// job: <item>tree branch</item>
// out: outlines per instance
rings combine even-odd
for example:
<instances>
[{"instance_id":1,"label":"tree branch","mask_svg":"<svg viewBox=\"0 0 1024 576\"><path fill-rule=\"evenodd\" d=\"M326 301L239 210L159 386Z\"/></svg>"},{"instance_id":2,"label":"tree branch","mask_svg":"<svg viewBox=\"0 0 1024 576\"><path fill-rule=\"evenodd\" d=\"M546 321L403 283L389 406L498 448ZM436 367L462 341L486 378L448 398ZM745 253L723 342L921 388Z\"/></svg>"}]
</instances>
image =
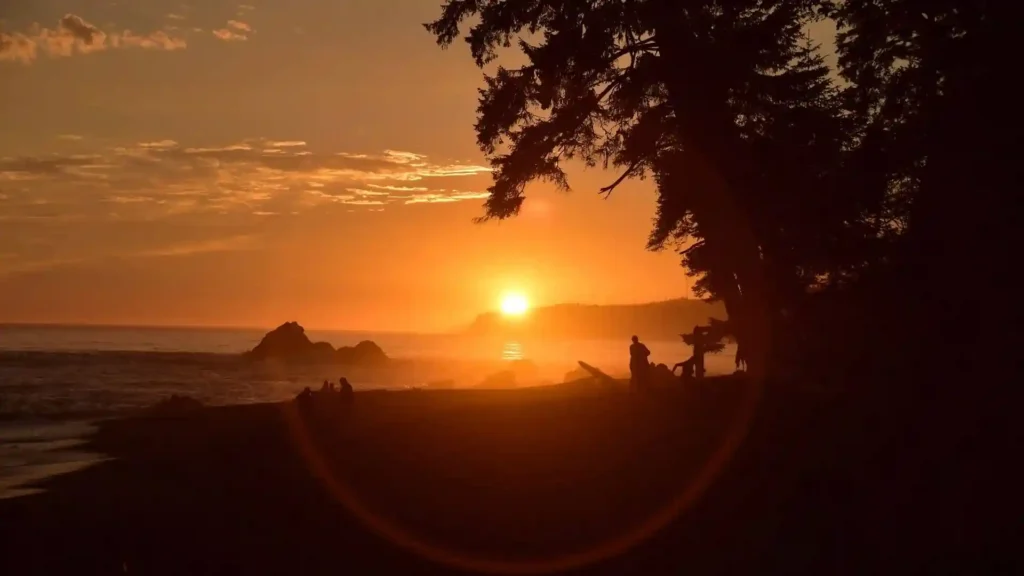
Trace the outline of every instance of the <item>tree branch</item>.
<instances>
[{"instance_id":1,"label":"tree branch","mask_svg":"<svg viewBox=\"0 0 1024 576\"><path fill-rule=\"evenodd\" d=\"M679 256L686 256L690 254L690 252L703 246L705 241L699 241L692 244L688 247L678 252Z\"/></svg>"},{"instance_id":2,"label":"tree branch","mask_svg":"<svg viewBox=\"0 0 1024 576\"><path fill-rule=\"evenodd\" d=\"M632 55L637 51L641 50L656 49L657 45L655 39L652 37L637 43L629 43L624 47L611 55L610 61L613 62L619 58L626 55Z\"/></svg>"},{"instance_id":3,"label":"tree branch","mask_svg":"<svg viewBox=\"0 0 1024 576\"><path fill-rule=\"evenodd\" d=\"M640 165L643 161L642 159L638 159L631 164L628 169L621 174L613 183L600 189L600 193L604 194L606 199L610 196L611 192L630 176Z\"/></svg>"}]
</instances>

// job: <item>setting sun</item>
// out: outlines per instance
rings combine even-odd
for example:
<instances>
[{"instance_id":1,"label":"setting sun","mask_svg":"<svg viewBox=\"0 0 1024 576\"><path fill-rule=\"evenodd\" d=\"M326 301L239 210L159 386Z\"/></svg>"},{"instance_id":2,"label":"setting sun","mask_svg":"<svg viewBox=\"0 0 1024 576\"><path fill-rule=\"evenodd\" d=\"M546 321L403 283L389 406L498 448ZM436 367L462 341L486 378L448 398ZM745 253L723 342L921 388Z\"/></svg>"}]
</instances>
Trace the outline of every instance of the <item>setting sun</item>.
<instances>
[{"instance_id":1,"label":"setting sun","mask_svg":"<svg viewBox=\"0 0 1024 576\"><path fill-rule=\"evenodd\" d=\"M526 297L521 294L514 293L504 295L499 306L502 313L507 316L521 316L527 312L529 305Z\"/></svg>"}]
</instances>

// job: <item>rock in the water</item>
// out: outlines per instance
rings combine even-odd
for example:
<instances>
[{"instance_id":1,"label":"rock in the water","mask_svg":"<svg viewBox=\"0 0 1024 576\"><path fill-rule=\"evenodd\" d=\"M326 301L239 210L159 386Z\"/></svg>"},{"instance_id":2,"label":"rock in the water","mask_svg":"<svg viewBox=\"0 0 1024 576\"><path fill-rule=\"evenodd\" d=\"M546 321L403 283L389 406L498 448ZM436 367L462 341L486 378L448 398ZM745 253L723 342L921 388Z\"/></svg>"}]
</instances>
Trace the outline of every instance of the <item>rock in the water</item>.
<instances>
[{"instance_id":1,"label":"rock in the water","mask_svg":"<svg viewBox=\"0 0 1024 576\"><path fill-rule=\"evenodd\" d=\"M247 357L257 360L274 359L289 361L321 363L336 363L350 365L371 365L386 362L388 358L382 349L372 341L364 341L353 347L342 347L337 350L328 342L311 342L306 335L303 327L296 322L287 322L267 334L255 348L247 353Z\"/></svg>"},{"instance_id":2,"label":"rock in the water","mask_svg":"<svg viewBox=\"0 0 1024 576\"><path fill-rule=\"evenodd\" d=\"M341 364L350 365L368 365L379 364L387 362L388 358L384 351L374 342L368 340L360 342L355 346L351 347L344 346L339 348L334 354L335 361Z\"/></svg>"},{"instance_id":3,"label":"rock in the water","mask_svg":"<svg viewBox=\"0 0 1024 576\"><path fill-rule=\"evenodd\" d=\"M329 362L333 359L334 349L330 343L324 342L312 343L305 334L304 328L296 322L287 322L265 335L261 341L254 349L247 353L247 357L258 360L271 359L292 360L308 362Z\"/></svg>"},{"instance_id":4,"label":"rock in the water","mask_svg":"<svg viewBox=\"0 0 1024 576\"><path fill-rule=\"evenodd\" d=\"M317 342L311 344L308 354L309 357L314 360L327 362L333 359L335 352L334 346L327 342Z\"/></svg>"},{"instance_id":5,"label":"rock in the water","mask_svg":"<svg viewBox=\"0 0 1024 576\"><path fill-rule=\"evenodd\" d=\"M518 385L515 371L509 370L504 370L493 374L484 379L476 388L481 389L495 389L516 388Z\"/></svg>"},{"instance_id":6,"label":"rock in the water","mask_svg":"<svg viewBox=\"0 0 1024 576\"><path fill-rule=\"evenodd\" d=\"M258 345L247 354L252 358L260 360L270 358L281 358L285 359L310 356L315 346L305 334L304 328L296 322L287 322L266 334Z\"/></svg>"}]
</instances>

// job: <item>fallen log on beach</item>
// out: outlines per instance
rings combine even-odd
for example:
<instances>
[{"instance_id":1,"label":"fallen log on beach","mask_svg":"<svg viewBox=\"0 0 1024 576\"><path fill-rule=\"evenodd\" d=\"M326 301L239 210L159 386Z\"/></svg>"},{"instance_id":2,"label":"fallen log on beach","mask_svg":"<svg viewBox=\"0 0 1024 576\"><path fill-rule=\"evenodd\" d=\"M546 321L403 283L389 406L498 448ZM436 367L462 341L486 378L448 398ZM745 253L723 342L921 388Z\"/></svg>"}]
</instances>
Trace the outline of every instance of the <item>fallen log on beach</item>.
<instances>
[{"instance_id":1,"label":"fallen log on beach","mask_svg":"<svg viewBox=\"0 0 1024 576\"><path fill-rule=\"evenodd\" d=\"M601 370L593 366L582 361L578 361L579 366L593 377L597 383L606 384L617 384L618 380L608 375Z\"/></svg>"}]
</instances>

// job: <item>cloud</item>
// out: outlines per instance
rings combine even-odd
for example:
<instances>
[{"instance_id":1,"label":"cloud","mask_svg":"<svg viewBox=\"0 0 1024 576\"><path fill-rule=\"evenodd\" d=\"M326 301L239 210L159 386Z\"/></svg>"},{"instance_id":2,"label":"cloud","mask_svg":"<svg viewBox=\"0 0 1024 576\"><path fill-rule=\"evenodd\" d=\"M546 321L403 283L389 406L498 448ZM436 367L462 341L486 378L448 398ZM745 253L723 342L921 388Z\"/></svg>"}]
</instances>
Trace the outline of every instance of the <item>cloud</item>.
<instances>
[{"instance_id":1,"label":"cloud","mask_svg":"<svg viewBox=\"0 0 1024 576\"><path fill-rule=\"evenodd\" d=\"M15 61L25 63L33 62L37 56L38 48L34 39L20 33L15 33L11 34L0 32L0 61Z\"/></svg>"},{"instance_id":2,"label":"cloud","mask_svg":"<svg viewBox=\"0 0 1024 576\"><path fill-rule=\"evenodd\" d=\"M165 139L165 140L146 142L139 143L138 146L143 149L165 149L174 148L178 146L177 142L173 140L169 140Z\"/></svg>"},{"instance_id":3,"label":"cloud","mask_svg":"<svg viewBox=\"0 0 1024 576\"><path fill-rule=\"evenodd\" d=\"M218 29L212 31L213 35L219 39L225 41L243 41L248 39L248 35L255 31L248 23L237 20L228 20L226 27Z\"/></svg>"},{"instance_id":4,"label":"cloud","mask_svg":"<svg viewBox=\"0 0 1024 576\"><path fill-rule=\"evenodd\" d=\"M81 141L85 138L83 136L74 134L61 134L57 136L57 140L72 141Z\"/></svg>"},{"instance_id":5,"label":"cloud","mask_svg":"<svg viewBox=\"0 0 1024 576\"><path fill-rule=\"evenodd\" d=\"M112 36L112 45L114 48L123 47L136 47L146 49L168 50L169 51L187 48L187 44L184 39L170 36L166 31L156 31L146 35L137 35L128 30L126 30L119 35Z\"/></svg>"},{"instance_id":6,"label":"cloud","mask_svg":"<svg viewBox=\"0 0 1024 576\"><path fill-rule=\"evenodd\" d=\"M225 41L243 41L249 38L243 34L236 33L231 30L226 28L212 30L212 34L219 39Z\"/></svg>"},{"instance_id":7,"label":"cloud","mask_svg":"<svg viewBox=\"0 0 1024 576\"><path fill-rule=\"evenodd\" d=\"M430 190L425 187L394 186L390 185L367 184L369 187L382 190L401 192L424 192Z\"/></svg>"},{"instance_id":8,"label":"cloud","mask_svg":"<svg viewBox=\"0 0 1024 576\"><path fill-rule=\"evenodd\" d=\"M191 146L166 138L95 150L92 154L52 154L0 158L0 188L9 196L0 212L0 219L8 221L72 218L148 220L187 215L196 218L230 215L245 217L290 214L322 206L379 207L451 202L484 198L490 168L468 163L437 162L423 154L390 150L379 153L333 152L309 149L299 141L250 140L214 146Z\"/></svg>"},{"instance_id":9,"label":"cloud","mask_svg":"<svg viewBox=\"0 0 1024 576\"><path fill-rule=\"evenodd\" d=\"M245 4L240 4L238 7L240 11L250 11L255 10L255 7L251 5Z\"/></svg>"},{"instance_id":10,"label":"cloud","mask_svg":"<svg viewBox=\"0 0 1024 576\"><path fill-rule=\"evenodd\" d=\"M67 14L61 18L55 31L43 29L40 34L40 38L44 39L51 54L58 54L62 56L70 56L75 48L84 53L104 49L107 35L94 25L87 22L79 16L72 14Z\"/></svg>"},{"instance_id":11,"label":"cloud","mask_svg":"<svg viewBox=\"0 0 1024 576\"><path fill-rule=\"evenodd\" d=\"M170 257L219 252L230 252L255 249L257 245L257 238L252 235L239 235L221 239L186 242L129 253L124 256L131 257Z\"/></svg>"},{"instance_id":12,"label":"cloud","mask_svg":"<svg viewBox=\"0 0 1024 576\"><path fill-rule=\"evenodd\" d=\"M390 150L385 150L384 153L387 157L391 158L398 162L411 163L419 162L425 158L425 156L410 152Z\"/></svg>"},{"instance_id":13,"label":"cloud","mask_svg":"<svg viewBox=\"0 0 1024 576\"><path fill-rule=\"evenodd\" d=\"M176 20L184 20L186 16L174 13L167 13L165 17L169 19Z\"/></svg>"},{"instance_id":14,"label":"cloud","mask_svg":"<svg viewBox=\"0 0 1024 576\"><path fill-rule=\"evenodd\" d=\"M259 249L259 237L253 234L236 234L218 238L195 240L157 240L152 246L140 248L133 247L117 249L87 250L79 252L68 250L65 256L33 258L22 253L0 254L0 279L21 274L44 271L60 267L89 265L108 260L126 260L179 257L226 252L234 252Z\"/></svg>"},{"instance_id":15,"label":"cloud","mask_svg":"<svg viewBox=\"0 0 1024 576\"><path fill-rule=\"evenodd\" d=\"M416 194L405 199L404 204L434 203L446 203L472 199L482 199L488 196L488 192L474 192L453 191L442 194L436 193Z\"/></svg>"},{"instance_id":16,"label":"cloud","mask_svg":"<svg viewBox=\"0 0 1024 576\"><path fill-rule=\"evenodd\" d=\"M50 57L67 57L76 54L86 54L115 48L136 48L166 50L176 50L185 48L187 44L183 38L169 36L167 32L162 30L140 35L127 30L120 32L106 32L77 15L68 13L60 19L56 28L52 29L33 24L27 32L0 33L0 61L17 62L28 64L34 62L42 53Z\"/></svg>"}]
</instances>

